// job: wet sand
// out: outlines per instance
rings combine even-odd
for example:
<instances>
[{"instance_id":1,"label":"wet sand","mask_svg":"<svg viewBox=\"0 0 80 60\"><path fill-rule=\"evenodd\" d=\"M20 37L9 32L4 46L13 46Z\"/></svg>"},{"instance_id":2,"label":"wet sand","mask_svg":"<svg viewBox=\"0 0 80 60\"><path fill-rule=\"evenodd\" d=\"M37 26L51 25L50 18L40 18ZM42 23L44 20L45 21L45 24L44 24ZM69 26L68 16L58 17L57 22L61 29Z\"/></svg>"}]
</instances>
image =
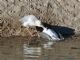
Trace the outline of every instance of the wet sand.
<instances>
[{"instance_id":1,"label":"wet sand","mask_svg":"<svg viewBox=\"0 0 80 60\"><path fill-rule=\"evenodd\" d=\"M52 49L45 49L41 47L43 46L39 45L45 40L42 41L41 39L41 41L37 39L36 41L36 38L32 38L32 41L28 41L30 40L26 37L19 37L21 36L17 37L13 36L14 37L8 37L4 38L0 37L0 60L80 60L80 36L76 35L78 36L75 36L65 39L65 41L61 41L56 43L52 46ZM27 44L30 43L30 46Z\"/></svg>"}]
</instances>

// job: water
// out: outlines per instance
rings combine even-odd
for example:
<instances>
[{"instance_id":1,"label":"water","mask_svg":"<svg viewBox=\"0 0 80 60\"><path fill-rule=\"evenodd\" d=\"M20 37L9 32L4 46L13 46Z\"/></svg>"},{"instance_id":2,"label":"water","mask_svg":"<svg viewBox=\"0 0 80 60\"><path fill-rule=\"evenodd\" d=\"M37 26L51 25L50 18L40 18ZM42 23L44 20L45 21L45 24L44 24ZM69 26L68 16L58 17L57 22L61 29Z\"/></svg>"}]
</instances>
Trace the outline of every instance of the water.
<instances>
[{"instance_id":1,"label":"water","mask_svg":"<svg viewBox=\"0 0 80 60\"><path fill-rule=\"evenodd\" d=\"M41 54L41 47L28 47L27 44L23 44L23 52L24 60L37 60Z\"/></svg>"},{"instance_id":2,"label":"water","mask_svg":"<svg viewBox=\"0 0 80 60\"><path fill-rule=\"evenodd\" d=\"M0 38L0 60L80 60L80 36L76 37L78 36L71 38L67 39L64 41L58 42L52 45L51 48L52 49L46 48L44 48L43 45L39 45L39 47L36 42L31 45L28 45L27 42L27 38L25 37L14 37L4 38ZM43 41L39 43L42 44L43 43L44 45Z\"/></svg>"}]
</instances>

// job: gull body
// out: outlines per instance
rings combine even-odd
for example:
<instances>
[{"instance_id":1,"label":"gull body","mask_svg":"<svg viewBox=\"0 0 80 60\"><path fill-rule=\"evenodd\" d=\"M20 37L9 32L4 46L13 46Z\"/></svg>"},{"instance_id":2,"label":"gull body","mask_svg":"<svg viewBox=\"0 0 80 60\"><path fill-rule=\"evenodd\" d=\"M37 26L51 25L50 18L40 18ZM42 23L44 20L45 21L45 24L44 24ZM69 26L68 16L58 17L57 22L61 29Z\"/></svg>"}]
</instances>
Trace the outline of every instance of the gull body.
<instances>
[{"instance_id":1,"label":"gull body","mask_svg":"<svg viewBox=\"0 0 80 60\"><path fill-rule=\"evenodd\" d=\"M45 34L49 35L50 39L49 37L49 40L61 40L58 36L58 34L54 31L51 29L44 28L43 31L43 33L47 33Z\"/></svg>"},{"instance_id":2,"label":"gull body","mask_svg":"<svg viewBox=\"0 0 80 60\"><path fill-rule=\"evenodd\" d=\"M60 40L64 39L61 34L56 33L55 31L49 28L43 27L37 27L35 28L42 33L40 33L41 37L42 37L52 41L53 41L57 40L55 41Z\"/></svg>"}]
</instances>

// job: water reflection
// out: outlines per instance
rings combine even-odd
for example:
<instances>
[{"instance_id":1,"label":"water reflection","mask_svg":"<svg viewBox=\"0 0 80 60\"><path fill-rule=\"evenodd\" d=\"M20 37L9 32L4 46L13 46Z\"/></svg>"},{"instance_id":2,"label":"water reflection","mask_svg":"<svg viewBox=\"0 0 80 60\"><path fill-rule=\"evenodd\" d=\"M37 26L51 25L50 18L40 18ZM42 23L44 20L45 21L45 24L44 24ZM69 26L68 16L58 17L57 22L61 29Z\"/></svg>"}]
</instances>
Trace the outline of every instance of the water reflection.
<instances>
[{"instance_id":1,"label":"water reflection","mask_svg":"<svg viewBox=\"0 0 80 60\"><path fill-rule=\"evenodd\" d=\"M2 38L0 40L0 60L80 60L80 34L79 37L74 37L73 39L73 37L67 40L59 42L56 42L54 45L54 42L52 47L51 45L52 49L43 48L43 46L39 46L35 43L31 46L32 45L27 45L26 43L28 42L22 40L26 40L28 38L20 37L16 37ZM52 45L52 43L48 42L50 43L48 43L46 44ZM44 44L42 39L41 45L43 43L44 45L45 43ZM36 45L36 47L32 46L34 45Z\"/></svg>"},{"instance_id":2,"label":"water reflection","mask_svg":"<svg viewBox=\"0 0 80 60\"><path fill-rule=\"evenodd\" d=\"M42 45L43 48L46 49L53 49L53 47L52 47L56 42L57 41L52 42L54 41L49 41L43 44Z\"/></svg>"},{"instance_id":3,"label":"water reflection","mask_svg":"<svg viewBox=\"0 0 80 60\"><path fill-rule=\"evenodd\" d=\"M25 43L24 45L23 43L23 54L24 60L49 60L49 50L52 50L51 44L52 46L53 42L48 42L44 44L41 45L43 46L35 47L31 46Z\"/></svg>"},{"instance_id":4,"label":"water reflection","mask_svg":"<svg viewBox=\"0 0 80 60\"><path fill-rule=\"evenodd\" d=\"M24 60L37 60L41 54L41 47L30 47L26 44L23 44L23 50Z\"/></svg>"}]
</instances>

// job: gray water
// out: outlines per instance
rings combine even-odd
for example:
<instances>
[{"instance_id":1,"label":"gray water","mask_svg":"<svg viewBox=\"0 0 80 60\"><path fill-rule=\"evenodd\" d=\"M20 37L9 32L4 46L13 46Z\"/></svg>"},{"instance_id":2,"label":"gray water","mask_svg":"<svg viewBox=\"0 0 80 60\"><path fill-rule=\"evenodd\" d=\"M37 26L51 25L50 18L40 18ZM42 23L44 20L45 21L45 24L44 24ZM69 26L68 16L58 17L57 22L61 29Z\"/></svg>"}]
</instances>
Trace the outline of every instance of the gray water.
<instances>
[{"instance_id":1,"label":"gray water","mask_svg":"<svg viewBox=\"0 0 80 60\"><path fill-rule=\"evenodd\" d=\"M26 41L27 38L17 37L11 37L9 38L0 38L0 60L80 60L80 37L77 37L66 39L66 41L57 42L54 44L49 48L44 48L43 45L38 46L36 43L33 43L33 45L28 45ZM40 43L40 44L44 42L43 41L41 42Z\"/></svg>"}]
</instances>

